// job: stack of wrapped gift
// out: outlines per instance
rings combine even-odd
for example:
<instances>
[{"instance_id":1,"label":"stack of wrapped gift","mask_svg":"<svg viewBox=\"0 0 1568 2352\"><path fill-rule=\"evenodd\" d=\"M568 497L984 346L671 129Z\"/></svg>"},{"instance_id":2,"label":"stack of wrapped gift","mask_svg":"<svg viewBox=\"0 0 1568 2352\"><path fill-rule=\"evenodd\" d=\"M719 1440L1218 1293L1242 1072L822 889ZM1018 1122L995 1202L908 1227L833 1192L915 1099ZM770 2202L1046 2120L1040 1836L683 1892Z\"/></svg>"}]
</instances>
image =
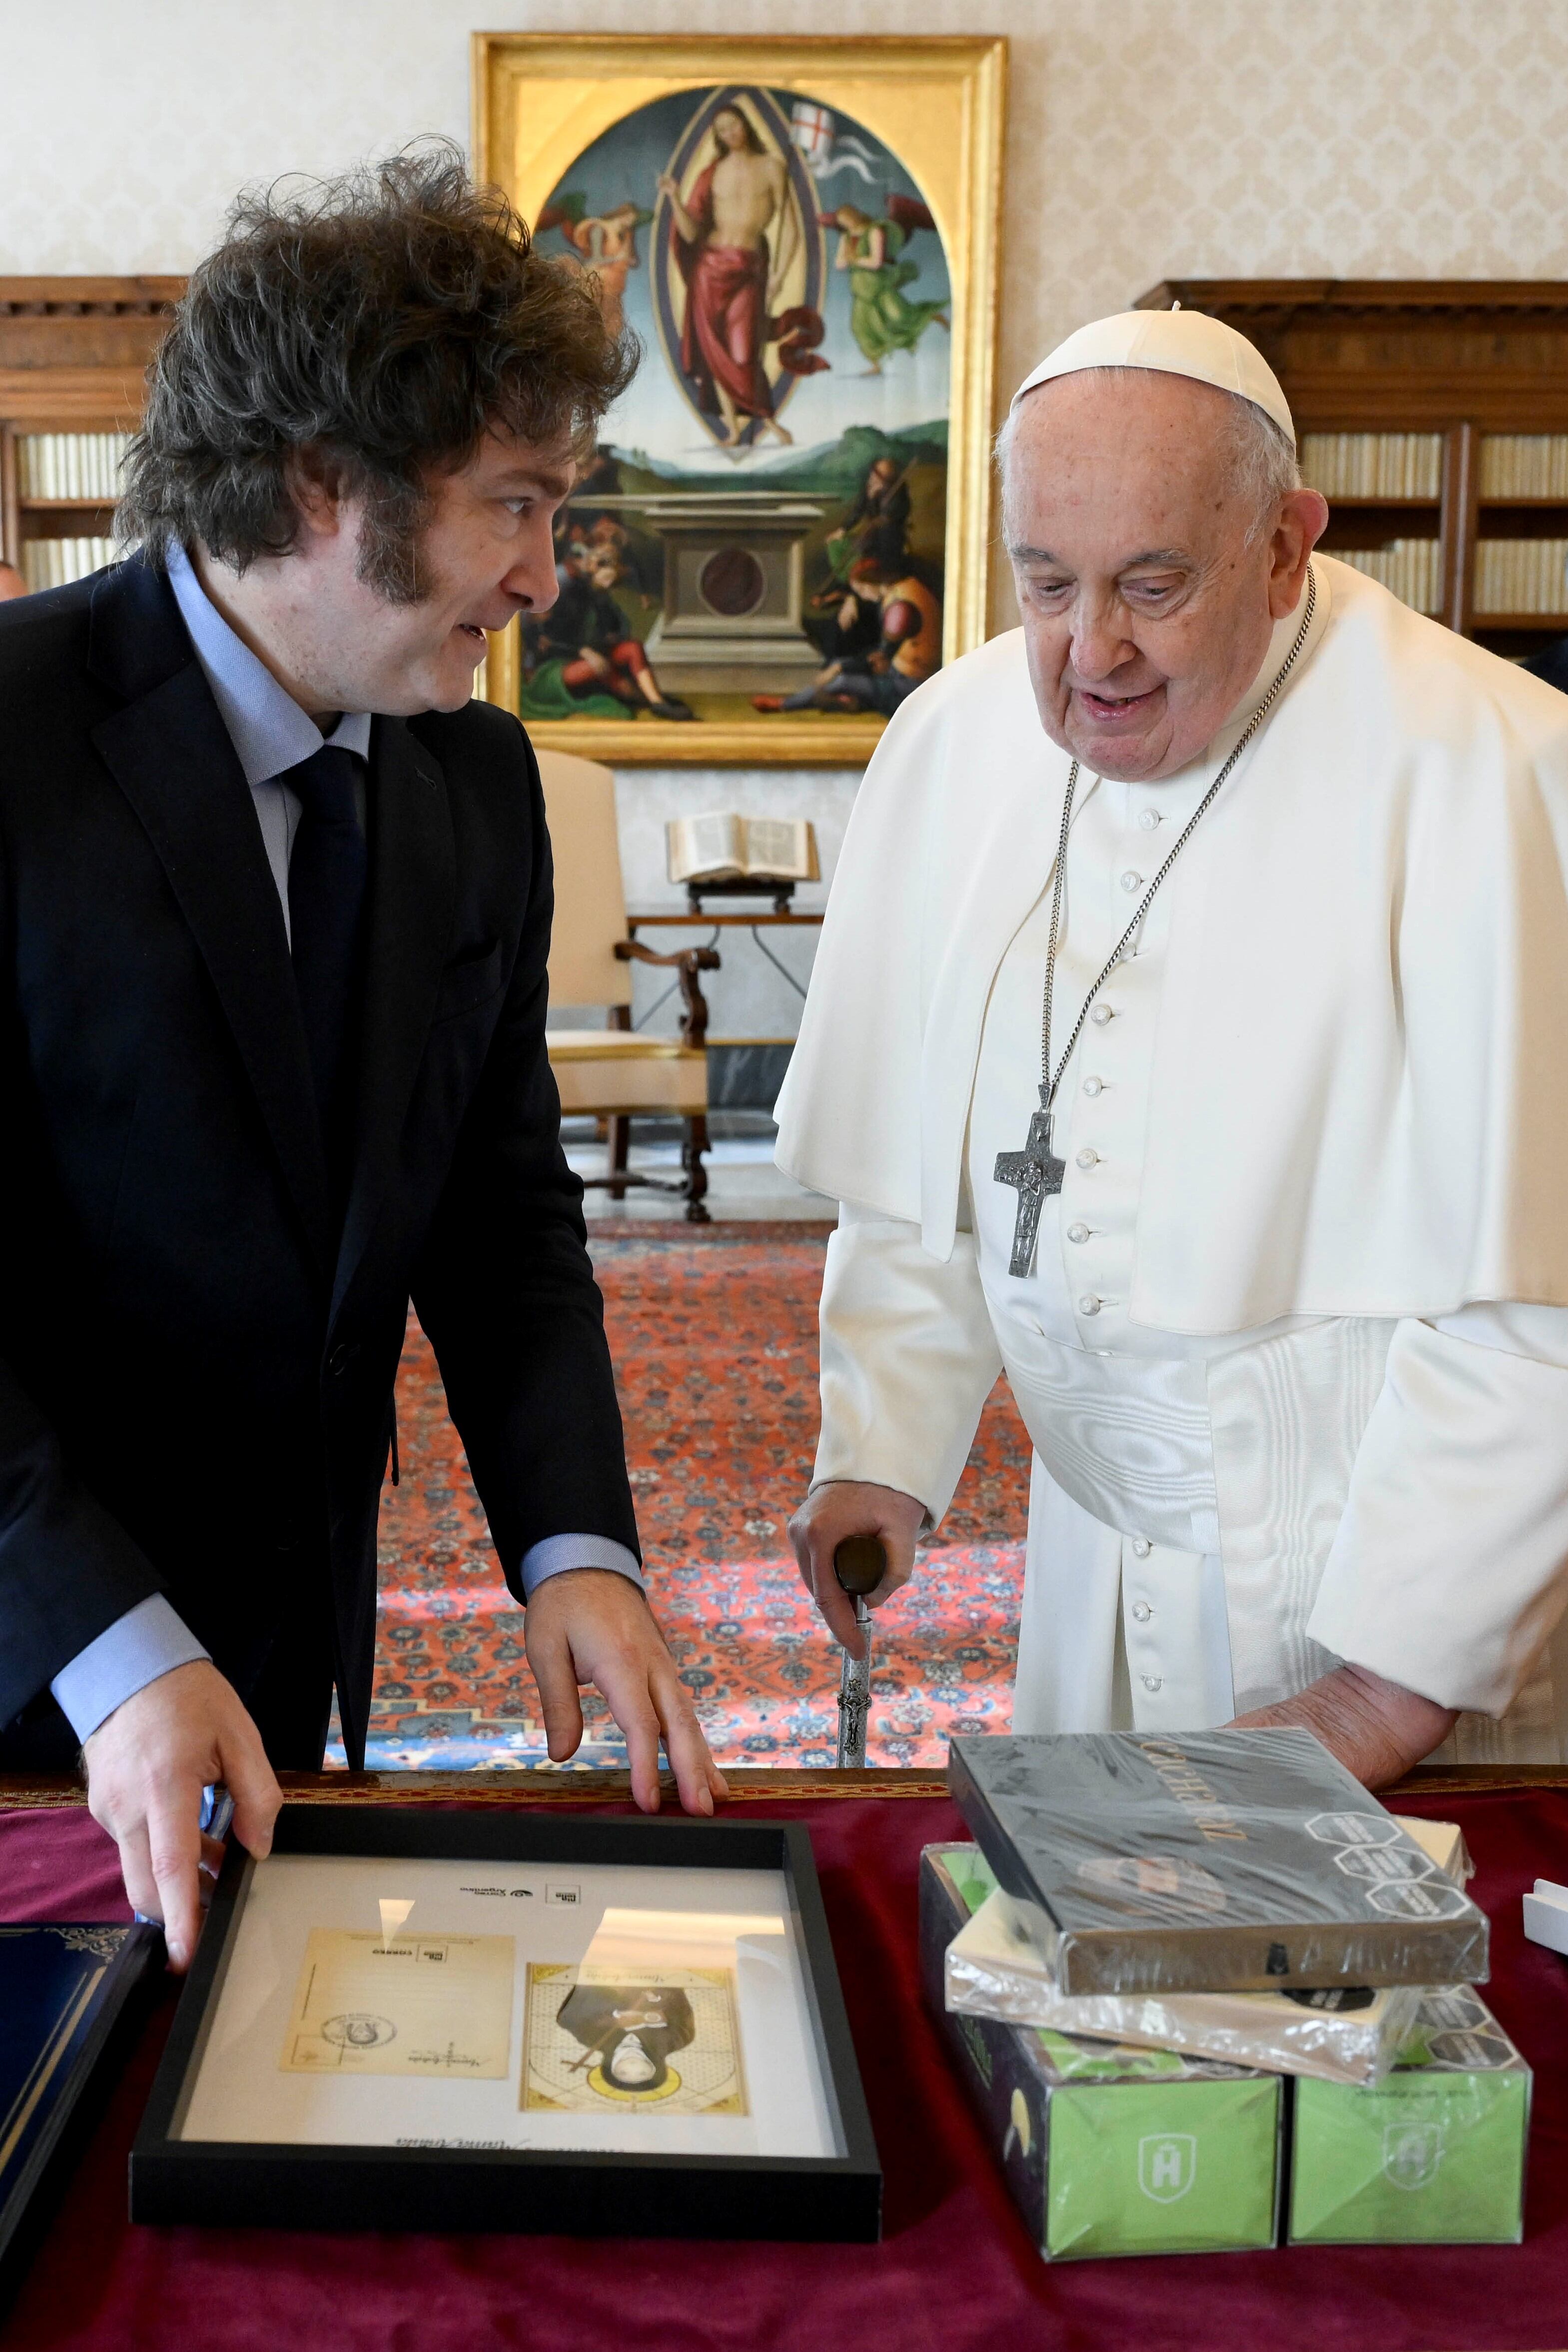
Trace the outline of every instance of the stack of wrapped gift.
<instances>
[{"instance_id":1,"label":"stack of wrapped gift","mask_svg":"<svg viewBox=\"0 0 1568 2352\"><path fill-rule=\"evenodd\" d=\"M921 1882L922 1966L929 1997L998 2149L1010 2188L1047 2258L1269 2247L1277 2242L1516 2242L1521 2234L1531 2073L1472 1987L1487 1977L1488 1922L1463 1890L1470 1867L1458 1830L1392 1816L1305 1731L1229 1731L1181 1737L1133 1734L955 1740L949 1782L977 1842L927 1848Z\"/></svg>"}]
</instances>

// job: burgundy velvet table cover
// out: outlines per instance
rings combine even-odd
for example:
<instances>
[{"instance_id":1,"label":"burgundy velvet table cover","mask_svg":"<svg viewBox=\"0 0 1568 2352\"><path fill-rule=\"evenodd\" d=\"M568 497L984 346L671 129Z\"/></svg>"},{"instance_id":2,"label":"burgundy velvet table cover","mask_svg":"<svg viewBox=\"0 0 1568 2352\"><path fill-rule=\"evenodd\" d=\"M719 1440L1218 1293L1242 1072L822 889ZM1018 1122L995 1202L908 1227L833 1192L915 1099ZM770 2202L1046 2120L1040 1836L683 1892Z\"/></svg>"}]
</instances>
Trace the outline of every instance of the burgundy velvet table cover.
<instances>
[{"instance_id":1,"label":"burgundy velvet table cover","mask_svg":"<svg viewBox=\"0 0 1568 2352\"><path fill-rule=\"evenodd\" d=\"M166 1997L147 2026L6 2321L0 2345L67 2352L1001 2352L1002 2347L1153 2352L1536 2352L1568 2345L1568 1963L1522 1940L1520 1897L1538 1874L1568 1881L1568 1790L1426 1796L1410 1808L1461 1822L1479 1868L1474 1890L1493 1920L1492 2005L1537 2072L1526 2241L1520 2248L1297 2249L1268 2253L1045 2264L1029 2241L921 2002L916 1970L916 1865L923 1843L963 1833L953 1809L934 1797L736 1803L735 1816L795 1814L809 1822L887 2181L885 2240L876 2248L510 2236L444 2237L133 2229L126 2220L126 2158L173 2009ZM110 1844L80 1809L0 1813L0 1917L108 1920L126 1916Z\"/></svg>"}]
</instances>

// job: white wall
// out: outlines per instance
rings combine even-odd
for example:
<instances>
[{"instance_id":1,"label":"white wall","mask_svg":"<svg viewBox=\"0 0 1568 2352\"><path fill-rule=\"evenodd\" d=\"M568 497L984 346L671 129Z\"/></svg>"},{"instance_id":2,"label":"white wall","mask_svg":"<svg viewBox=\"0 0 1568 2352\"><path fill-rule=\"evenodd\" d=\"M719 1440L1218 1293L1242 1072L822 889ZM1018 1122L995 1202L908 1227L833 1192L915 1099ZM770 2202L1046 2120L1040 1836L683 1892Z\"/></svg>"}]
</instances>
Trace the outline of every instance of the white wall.
<instances>
[{"instance_id":1,"label":"white wall","mask_svg":"<svg viewBox=\"0 0 1568 2352\"><path fill-rule=\"evenodd\" d=\"M1568 6L1561 0L0 0L0 272L182 271L213 241L236 186L292 169L323 173L431 130L467 138L469 32L474 26L647 31L1005 32L1013 42L1001 382L1009 386L1063 333L1168 275L1568 276ZM726 773L641 770L621 777L629 892L644 906L664 898L661 818L683 809L767 805L816 818L830 868L854 782L836 772ZM789 991L745 982L738 957L721 984L720 1025L733 1032L791 1026Z\"/></svg>"}]
</instances>

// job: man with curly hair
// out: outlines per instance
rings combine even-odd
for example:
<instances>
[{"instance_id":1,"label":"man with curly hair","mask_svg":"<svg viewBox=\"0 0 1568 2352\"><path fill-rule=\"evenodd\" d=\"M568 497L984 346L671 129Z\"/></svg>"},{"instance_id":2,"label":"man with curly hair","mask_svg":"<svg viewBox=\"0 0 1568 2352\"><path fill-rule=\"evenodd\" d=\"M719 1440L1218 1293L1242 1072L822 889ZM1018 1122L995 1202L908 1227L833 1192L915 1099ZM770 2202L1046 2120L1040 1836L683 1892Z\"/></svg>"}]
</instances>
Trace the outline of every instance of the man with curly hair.
<instances>
[{"instance_id":1,"label":"man with curly hair","mask_svg":"<svg viewBox=\"0 0 1568 2352\"><path fill-rule=\"evenodd\" d=\"M373 1682L377 1497L394 1440L393 1388L410 1298L431 1341L526 1633L554 1758L580 1740L579 1684L596 1683L626 1735L638 1802L656 1806L661 1737L687 1807L707 1812L724 1790L645 1597L614 1381L543 1038L552 870L537 767L516 720L469 698L488 633L554 600L552 524L595 426L633 368L582 279L535 253L524 225L439 149L305 194L242 200L223 245L196 271L154 365L121 520L134 553L90 580L9 605L0 616L0 825L5 1276L0 1286L0 1768L85 1760L92 1811L117 1838L132 1903L164 1921L173 1965L188 1961L197 1927L203 1786L226 1783L243 1843L265 1853L279 1796L273 1769L320 1767L335 1685L350 1762L361 1761Z\"/></svg>"}]
</instances>

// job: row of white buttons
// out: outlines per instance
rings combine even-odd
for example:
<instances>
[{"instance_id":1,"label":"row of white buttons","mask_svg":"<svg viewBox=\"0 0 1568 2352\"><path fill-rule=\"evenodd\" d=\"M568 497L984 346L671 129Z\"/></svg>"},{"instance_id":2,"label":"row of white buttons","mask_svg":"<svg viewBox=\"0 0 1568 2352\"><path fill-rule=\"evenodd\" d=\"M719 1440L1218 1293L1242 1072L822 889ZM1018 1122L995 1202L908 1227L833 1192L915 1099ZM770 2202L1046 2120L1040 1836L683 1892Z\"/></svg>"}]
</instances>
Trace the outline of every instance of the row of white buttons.
<instances>
[{"instance_id":1,"label":"row of white buttons","mask_svg":"<svg viewBox=\"0 0 1568 2352\"><path fill-rule=\"evenodd\" d=\"M1094 1317L1100 1313L1102 1302L1098 1296L1088 1294L1079 1299L1079 1312L1085 1317ZM1086 1146L1076 1154L1076 1165L1085 1171L1098 1164L1100 1155ZM1103 1004L1096 1004L1089 1017L1102 1027L1113 1017L1111 1008ZM1078 1223L1068 1229L1068 1239L1080 1244L1089 1239L1089 1228ZM1083 1081L1083 1091L1093 1097L1103 1090L1103 1082L1097 1076L1090 1076Z\"/></svg>"},{"instance_id":2,"label":"row of white buttons","mask_svg":"<svg viewBox=\"0 0 1568 2352\"><path fill-rule=\"evenodd\" d=\"M1114 1008L1102 1001L1095 1003L1089 1017L1094 1024L1103 1028L1114 1018ZM1094 1294L1085 1294L1079 1301L1079 1313L1087 1318L1096 1317L1101 1310L1102 1299ZM1077 1167L1086 1171L1097 1165L1100 1156L1089 1146L1075 1154ZM1103 1092L1104 1082L1096 1075L1083 1080L1083 1092L1092 1097ZM1089 1228L1076 1223L1068 1231L1068 1239L1076 1244L1086 1243L1089 1237ZM1130 872L1122 877L1122 887L1130 890L1141 886L1142 877ZM1161 821L1151 810L1144 816L1152 816L1156 824Z\"/></svg>"},{"instance_id":3,"label":"row of white buttons","mask_svg":"<svg viewBox=\"0 0 1568 2352\"><path fill-rule=\"evenodd\" d=\"M1079 1312L1085 1317L1094 1317L1100 1313L1102 1302L1097 1295L1087 1294L1079 1300ZM1076 1165L1085 1171L1098 1164L1100 1155L1089 1146L1076 1153ZM1083 1092L1097 1097L1102 1090L1102 1081L1095 1076L1083 1081ZM1096 1005L1090 1017L1103 1026L1112 1016L1110 1007ZM1069 1229L1069 1239L1079 1242L1087 1241L1089 1235L1088 1227L1079 1224Z\"/></svg>"},{"instance_id":4,"label":"row of white buttons","mask_svg":"<svg viewBox=\"0 0 1568 2352\"><path fill-rule=\"evenodd\" d=\"M1151 1604L1140 1599L1133 1605L1131 1612L1135 1621L1141 1623L1148 1623L1153 1613ZM1139 1538L1132 1539L1131 1549L1137 1559L1143 1559L1149 1557L1152 1548L1149 1539ZM1143 1674L1141 1678L1145 1689L1152 1693L1157 1693L1163 1686L1163 1677L1156 1674Z\"/></svg>"}]
</instances>

